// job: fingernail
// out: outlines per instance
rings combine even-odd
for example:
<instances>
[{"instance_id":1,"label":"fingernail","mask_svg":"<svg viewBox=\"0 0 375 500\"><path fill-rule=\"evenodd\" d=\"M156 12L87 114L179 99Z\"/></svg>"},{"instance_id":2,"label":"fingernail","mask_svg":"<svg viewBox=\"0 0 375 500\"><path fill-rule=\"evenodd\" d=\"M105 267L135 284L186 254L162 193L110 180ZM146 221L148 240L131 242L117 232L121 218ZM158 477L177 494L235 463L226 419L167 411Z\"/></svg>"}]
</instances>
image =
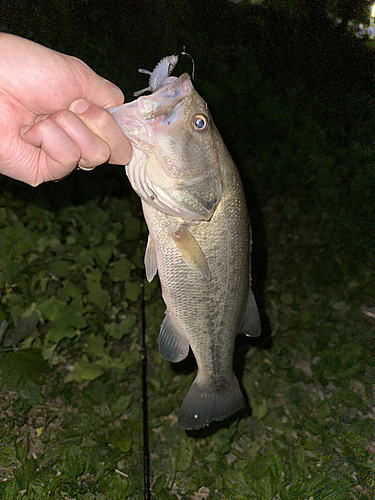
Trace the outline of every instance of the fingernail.
<instances>
[{"instance_id":1,"label":"fingernail","mask_svg":"<svg viewBox=\"0 0 375 500\"><path fill-rule=\"evenodd\" d=\"M70 104L69 109L71 111L76 114L81 114L83 113L89 108L90 104L86 99L77 99Z\"/></svg>"},{"instance_id":2,"label":"fingernail","mask_svg":"<svg viewBox=\"0 0 375 500\"><path fill-rule=\"evenodd\" d=\"M38 115L34 121L36 123L40 121L45 120L49 115L50 114L47 114L43 115Z\"/></svg>"},{"instance_id":3,"label":"fingernail","mask_svg":"<svg viewBox=\"0 0 375 500\"><path fill-rule=\"evenodd\" d=\"M123 100L124 98L123 93L119 87L118 87L110 81L106 79L102 78L103 86L105 89L107 94L107 89L111 94L112 98L116 99L122 97Z\"/></svg>"},{"instance_id":4,"label":"fingernail","mask_svg":"<svg viewBox=\"0 0 375 500\"><path fill-rule=\"evenodd\" d=\"M30 129L31 125L26 126L22 127L20 131L22 137L29 129Z\"/></svg>"},{"instance_id":5,"label":"fingernail","mask_svg":"<svg viewBox=\"0 0 375 500\"><path fill-rule=\"evenodd\" d=\"M113 97L117 98L118 97L123 96L123 93L120 88L119 88L113 84L112 85L111 92L113 96Z\"/></svg>"}]
</instances>

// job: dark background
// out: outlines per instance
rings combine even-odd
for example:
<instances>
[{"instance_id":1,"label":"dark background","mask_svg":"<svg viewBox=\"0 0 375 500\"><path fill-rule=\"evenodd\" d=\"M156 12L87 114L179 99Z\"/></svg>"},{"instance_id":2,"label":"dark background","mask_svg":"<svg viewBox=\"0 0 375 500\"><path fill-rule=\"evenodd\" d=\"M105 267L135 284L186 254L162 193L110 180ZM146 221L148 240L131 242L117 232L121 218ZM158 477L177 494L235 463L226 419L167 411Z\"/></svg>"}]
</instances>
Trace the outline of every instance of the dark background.
<instances>
[{"instance_id":1,"label":"dark background","mask_svg":"<svg viewBox=\"0 0 375 500\"><path fill-rule=\"evenodd\" d=\"M195 59L195 86L208 103L217 125L237 163L251 199L260 207L272 196L281 194L287 199L296 198L301 206L337 217L338 224L352 231L359 246L372 235L374 223L374 143L373 139L374 53L370 41L357 39L345 29L348 19L368 22L368 1L264 1L257 5L219 0L145 0L124 2L85 0L51 2L40 0L3 2L0 8L0 29L23 36L52 48L81 58L96 71L121 87L129 101L134 90L145 87L145 76L136 72L139 67L150 69L164 56L181 52L183 47ZM76 172L62 182L33 188L2 178L1 187L19 197L57 208L59 204L80 203L91 197L111 195L122 196L130 189L121 167L105 166L89 174ZM192 68L189 60L181 58L176 74ZM335 25L336 16L344 21Z\"/></svg>"}]
</instances>

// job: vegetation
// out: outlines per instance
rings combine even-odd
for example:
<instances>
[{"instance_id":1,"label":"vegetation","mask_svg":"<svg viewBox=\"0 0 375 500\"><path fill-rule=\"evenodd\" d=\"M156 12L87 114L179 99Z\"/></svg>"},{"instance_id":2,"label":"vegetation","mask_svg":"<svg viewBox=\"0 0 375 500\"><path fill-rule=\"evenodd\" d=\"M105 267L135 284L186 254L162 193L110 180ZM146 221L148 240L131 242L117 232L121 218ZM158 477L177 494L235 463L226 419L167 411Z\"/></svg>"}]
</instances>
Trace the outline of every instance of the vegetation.
<instances>
[{"instance_id":1,"label":"vegetation","mask_svg":"<svg viewBox=\"0 0 375 500\"><path fill-rule=\"evenodd\" d=\"M177 427L177 414L183 398L195 375L193 358L174 366L162 360L157 351L157 337L164 310L157 278L151 285L142 281L146 229L143 223L139 201L132 192L121 167L103 166L92 172L76 172L60 183L31 188L2 177L0 204L0 499L117 500L142 498L141 286L146 306L151 474L151 490L154 498L223 499L373 499L375 487L375 415L374 320L361 314L361 306L374 306L374 200L373 81L366 69L373 57L367 48L326 26L325 37L313 37L301 20L266 8L217 1L214 12L202 1L199 8L189 1L179 11L174 2L142 2L155 16L139 16L131 3L115 15L95 2L60 2L53 30L44 9L49 2L16 2L26 23L17 23L13 7L1 17L4 29L77 55L129 93L145 85L136 68L153 66L161 57L181 50L182 43L196 60L196 88L207 101L217 125L236 160L245 184L254 235L253 266L254 291L262 312L263 334L258 340L238 338L234 364L249 403L245 411L202 431L184 432ZM168 7L174 9L173 27L161 17ZM190 62L181 60L180 70L189 69ZM56 37L59 25L66 37Z\"/></svg>"}]
</instances>

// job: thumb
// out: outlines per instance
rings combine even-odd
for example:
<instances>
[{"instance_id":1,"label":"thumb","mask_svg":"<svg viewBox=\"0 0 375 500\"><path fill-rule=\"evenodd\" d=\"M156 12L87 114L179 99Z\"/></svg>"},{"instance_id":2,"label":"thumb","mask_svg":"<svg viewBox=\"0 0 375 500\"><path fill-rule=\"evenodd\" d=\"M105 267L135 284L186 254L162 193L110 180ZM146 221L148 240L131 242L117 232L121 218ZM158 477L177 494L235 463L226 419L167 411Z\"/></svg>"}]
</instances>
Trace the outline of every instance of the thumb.
<instances>
[{"instance_id":1,"label":"thumb","mask_svg":"<svg viewBox=\"0 0 375 500\"><path fill-rule=\"evenodd\" d=\"M70 64L74 69L76 81L81 88L86 99L101 107L105 108L119 105L124 102L124 96L121 90L116 85L95 73L89 66L79 59L72 56L66 56L64 57L68 58Z\"/></svg>"}]
</instances>

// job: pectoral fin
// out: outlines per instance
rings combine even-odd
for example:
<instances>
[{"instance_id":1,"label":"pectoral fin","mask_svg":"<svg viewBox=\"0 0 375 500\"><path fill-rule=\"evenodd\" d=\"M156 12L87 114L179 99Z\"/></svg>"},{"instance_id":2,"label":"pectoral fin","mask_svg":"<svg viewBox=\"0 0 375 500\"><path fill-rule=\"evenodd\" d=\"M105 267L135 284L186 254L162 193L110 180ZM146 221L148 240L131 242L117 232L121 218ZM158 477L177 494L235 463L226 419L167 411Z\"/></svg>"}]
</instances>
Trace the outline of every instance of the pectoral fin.
<instances>
[{"instance_id":1,"label":"pectoral fin","mask_svg":"<svg viewBox=\"0 0 375 500\"><path fill-rule=\"evenodd\" d=\"M146 275L148 282L151 282L155 276L157 272L156 252L155 249L153 242L149 234L148 236L148 240L146 248L145 257L144 259Z\"/></svg>"},{"instance_id":2,"label":"pectoral fin","mask_svg":"<svg viewBox=\"0 0 375 500\"><path fill-rule=\"evenodd\" d=\"M186 338L182 335L172 322L167 312L162 324L158 339L160 355L167 361L178 362L184 359L188 355L189 349L189 343Z\"/></svg>"},{"instance_id":3,"label":"pectoral fin","mask_svg":"<svg viewBox=\"0 0 375 500\"><path fill-rule=\"evenodd\" d=\"M211 274L209 269L208 264L203 252L195 238L185 226L181 226L178 231L177 231L171 235L176 244L179 250L184 261L189 265L197 269L201 274L207 281L211 281Z\"/></svg>"},{"instance_id":4,"label":"pectoral fin","mask_svg":"<svg viewBox=\"0 0 375 500\"><path fill-rule=\"evenodd\" d=\"M261 331L261 327L260 318L258 310L252 290L250 287L248 298L247 307L242 327L240 332L243 333L247 336L255 337L259 336Z\"/></svg>"}]
</instances>

